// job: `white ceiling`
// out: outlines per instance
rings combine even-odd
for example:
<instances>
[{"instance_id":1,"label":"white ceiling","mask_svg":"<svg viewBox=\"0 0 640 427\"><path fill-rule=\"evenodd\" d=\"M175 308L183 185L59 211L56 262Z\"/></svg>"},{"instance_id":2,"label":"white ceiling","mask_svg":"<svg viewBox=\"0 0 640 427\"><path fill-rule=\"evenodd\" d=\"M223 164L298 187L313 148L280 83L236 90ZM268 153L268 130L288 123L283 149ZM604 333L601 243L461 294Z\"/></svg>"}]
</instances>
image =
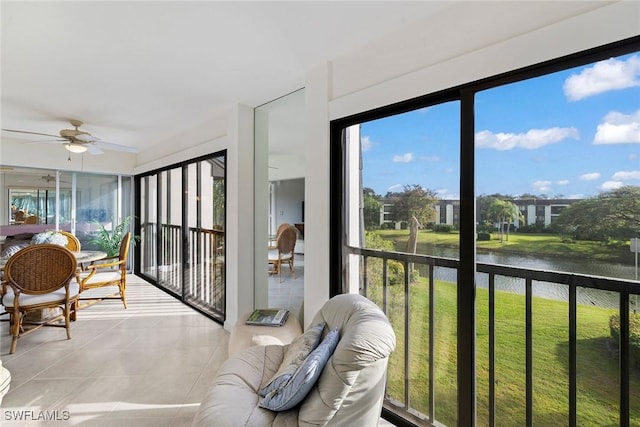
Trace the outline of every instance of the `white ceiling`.
<instances>
[{"instance_id":1,"label":"white ceiling","mask_svg":"<svg viewBox=\"0 0 640 427\"><path fill-rule=\"evenodd\" d=\"M95 2L16 2L2 1L1 100L1 128L56 134L63 128L70 128L69 118L84 121L82 129L106 141L133 147L143 150L205 122L227 106L238 103L257 106L304 86L305 70L344 55L408 24L432 15L449 6L447 2L425 1L372 1L225 2L211 1L189 2ZM40 137L2 132L2 139L38 140Z\"/></svg>"}]
</instances>

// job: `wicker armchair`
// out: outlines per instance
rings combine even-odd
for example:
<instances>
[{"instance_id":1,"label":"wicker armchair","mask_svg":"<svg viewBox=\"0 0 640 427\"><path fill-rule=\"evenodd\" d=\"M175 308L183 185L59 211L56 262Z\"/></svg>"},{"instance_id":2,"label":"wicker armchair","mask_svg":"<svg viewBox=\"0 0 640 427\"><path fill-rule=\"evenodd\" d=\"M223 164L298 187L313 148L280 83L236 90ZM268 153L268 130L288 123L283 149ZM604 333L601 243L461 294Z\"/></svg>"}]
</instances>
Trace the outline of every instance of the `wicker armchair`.
<instances>
[{"instance_id":1,"label":"wicker armchair","mask_svg":"<svg viewBox=\"0 0 640 427\"><path fill-rule=\"evenodd\" d=\"M283 262L289 265L293 277L295 278L294 263L294 251L297 238L297 231L293 226L289 225L278 234L276 242L275 248L269 250L268 264L275 266L271 273L278 274L280 283L282 281L281 271Z\"/></svg>"},{"instance_id":2,"label":"wicker armchair","mask_svg":"<svg viewBox=\"0 0 640 427\"><path fill-rule=\"evenodd\" d=\"M28 215L24 220L24 224L38 224L38 216L34 215Z\"/></svg>"},{"instance_id":3,"label":"wicker armchair","mask_svg":"<svg viewBox=\"0 0 640 427\"><path fill-rule=\"evenodd\" d=\"M291 224L287 223L281 223L277 228L274 240L273 236L270 240L268 248L269 250L276 249L277 249L277 239L281 232L289 227L291 227Z\"/></svg>"},{"instance_id":4,"label":"wicker armchair","mask_svg":"<svg viewBox=\"0 0 640 427\"><path fill-rule=\"evenodd\" d=\"M10 330L12 337L12 341L10 349L11 354L15 352L18 337L36 330L43 326L66 327L67 339L71 339L70 328L70 321L75 319L75 313L79 290L77 282L70 280L76 275L77 263L75 256L66 248L58 245L50 244L40 244L26 247L15 254L6 262L3 289L2 303L10 317ZM39 322L33 322L25 320L25 315L30 312L48 308L62 308L62 314ZM24 325L33 325L31 329L25 329ZM64 324L58 322L63 318Z\"/></svg>"},{"instance_id":5,"label":"wicker armchair","mask_svg":"<svg viewBox=\"0 0 640 427\"><path fill-rule=\"evenodd\" d=\"M131 234L127 232L120 243L119 250L119 255L105 258L92 262L80 276L80 293L90 290L104 287L117 286L119 297L115 293L102 297L92 297L80 298L84 300L100 300L117 298L122 300L125 309L127 308L126 297L126 283L127 265L126 265L131 238Z\"/></svg>"},{"instance_id":6,"label":"wicker armchair","mask_svg":"<svg viewBox=\"0 0 640 427\"><path fill-rule=\"evenodd\" d=\"M60 230L56 232L67 237L68 242L66 246L70 251L75 252L80 251L81 249L81 244L78 238L70 232Z\"/></svg>"}]
</instances>

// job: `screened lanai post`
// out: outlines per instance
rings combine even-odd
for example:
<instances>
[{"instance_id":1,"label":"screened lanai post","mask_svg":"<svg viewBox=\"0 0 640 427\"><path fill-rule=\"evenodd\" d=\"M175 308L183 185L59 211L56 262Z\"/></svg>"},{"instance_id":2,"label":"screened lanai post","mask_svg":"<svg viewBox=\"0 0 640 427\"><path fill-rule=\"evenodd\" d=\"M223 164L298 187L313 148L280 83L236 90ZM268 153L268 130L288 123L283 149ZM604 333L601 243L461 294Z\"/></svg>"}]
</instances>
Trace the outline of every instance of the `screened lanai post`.
<instances>
[{"instance_id":1,"label":"screened lanai post","mask_svg":"<svg viewBox=\"0 0 640 427\"><path fill-rule=\"evenodd\" d=\"M457 295L457 342L458 426L476 426L476 380L475 363L476 305L475 297L476 285L475 281L476 269L475 208L475 176L474 91L464 89L461 93L460 174L460 227L459 254L460 264L458 276Z\"/></svg>"},{"instance_id":2,"label":"screened lanai post","mask_svg":"<svg viewBox=\"0 0 640 427\"><path fill-rule=\"evenodd\" d=\"M417 250L418 231L421 225L415 216L412 216L410 220L410 231L408 240L407 245L407 253L415 254ZM409 276L409 280L411 280L411 273L413 270L413 263L409 263L408 266Z\"/></svg>"}]
</instances>

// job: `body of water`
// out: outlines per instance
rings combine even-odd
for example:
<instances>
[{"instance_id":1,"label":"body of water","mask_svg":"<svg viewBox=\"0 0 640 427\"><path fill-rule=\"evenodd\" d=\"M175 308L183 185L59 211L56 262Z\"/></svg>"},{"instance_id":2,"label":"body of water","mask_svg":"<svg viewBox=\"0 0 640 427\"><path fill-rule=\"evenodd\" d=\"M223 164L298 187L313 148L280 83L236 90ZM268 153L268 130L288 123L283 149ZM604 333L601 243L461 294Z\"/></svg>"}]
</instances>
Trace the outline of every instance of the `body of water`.
<instances>
[{"instance_id":1,"label":"body of water","mask_svg":"<svg viewBox=\"0 0 640 427\"><path fill-rule=\"evenodd\" d=\"M530 257L500 253L477 253L477 262L492 264L499 264L535 270L566 272L615 278L634 280L636 272L635 265L618 264L588 259L565 259L557 257ZM619 305L619 294L612 292L592 289L578 288L577 297L578 304L595 305L602 307L617 309ZM533 281L533 295L539 297L565 301L568 301L568 286L545 282ZM525 294L525 281L521 279L501 276L496 276L496 290ZM445 248L429 245L424 245L418 248L418 252L432 256L452 258L459 258L458 249ZM437 267L435 273L437 279L455 282L457 273L455 269ZM488 274L478 273L476 277L477 287L488 288ZM631 296L632 306L635 310L635 297Z\"/></svg>"}]
</instances>

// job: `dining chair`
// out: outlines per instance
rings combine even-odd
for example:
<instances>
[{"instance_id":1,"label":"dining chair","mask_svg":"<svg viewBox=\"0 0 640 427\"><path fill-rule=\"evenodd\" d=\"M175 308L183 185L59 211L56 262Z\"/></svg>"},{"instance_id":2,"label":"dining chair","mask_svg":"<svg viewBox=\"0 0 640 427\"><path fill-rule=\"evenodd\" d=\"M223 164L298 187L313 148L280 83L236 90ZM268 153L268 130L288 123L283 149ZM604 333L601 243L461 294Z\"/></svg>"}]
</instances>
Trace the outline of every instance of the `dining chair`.
<instances>
[{"instance_id":1,"label":"dining chair","mask_svg":"<svg viewBox=\"0 0 640 427\"><path fill-rule=\"evenodd\" d=\"M24 220L24 224L37 224L38 222L38 216L34 215L28 215Z\"/></svg>"},{"instance_id":2,"label":"dining chair","mask_svg":"<svg viewBox=\"0 0 640 427\"><path fill-rule=\"evenodd\" d=\"M115 293L101 297L93 297L79 298L82 300L96 300L100 301L106 299L121 299L125 309L127 308L126 297L126 290L127 260L131 238L131 233L127 231L120 243L118 255L101 259L93 262L80 274L80 293L93 289L105 287L118 286L118 297Z\"/></svg>"},{"instance_id":3,"label":"dining chair","mask_svg":"<svg viewBox=\"0 0 640 427\"><path fill-rule=\"evenodd\" d=\"M24 211L22 210L18 210L15 212L14 221L20 223L24 221L26 217L26 215Z\"/></svg>"},{"instance_id":4,"label":"dining chair","mask_svg":"<svg viewBox=\"0 0 640 427\"><path fill-rule=\"evenodd\" d=\"M271 240L270 243L273 242L277 242L277 239L281 232L289 227L291 227L291 224L287 223L281 223L277 228L275 236L275 240ZM277 249L277 248L276 244L270 244L268 248L269 249Z\"/></svg>"},{"instance_id":5,"label":"dining chair","mask_svg":"<svg viewBox=\"0 0 640 427\"><path fill-rule=\"evenodd\" d=\"M75 252L79 252L81 249L81 244L78 238L73 234L69 232L61 230L60 230L56 232L67 237L68 242L66 246L70 251Z\"/></svg>"},{"instance_id":6,"label":"dining chair","mask_svg":"<svg viewBox=\"0 0 640 427\"><path fill-rule=\"evenodd\" d=\"M75 276L77 265L76 257L65 247L53 244L40 244L26 247L12 256L5 265L2 298L2 304L10 317L10 332L12 336L12 342L10 348L10 354L15 353L18 337L46 326L66 327L67 339L71 339L70 326L70 321L75 320L79 287L78 282L70 280ZM63 310L61 314L46 318L41 321L27 320L26 315L31 312L59 308ZM64 324L59 323L60 319L64 319ZM25 325L33 326L26 330Z\"/></svg>"},{"instance_id":7,"label":"dining chair","mask_svg":"<svg viewBox=\"0 0 640 427\"><path fill-rule=\"evenodd\" d=\"M279 277L279 282L282 282L282 277L281 272L283 263L287 263L289 265L293 278L295 278L294 263L294 251L297 238L297 230L292 226L290 225L283 229L277 236L275 248L269 250L268 263L269 265L273 265L274 267L271 273L275 274L277 273Z\"/></svg>"}]
</instances>

